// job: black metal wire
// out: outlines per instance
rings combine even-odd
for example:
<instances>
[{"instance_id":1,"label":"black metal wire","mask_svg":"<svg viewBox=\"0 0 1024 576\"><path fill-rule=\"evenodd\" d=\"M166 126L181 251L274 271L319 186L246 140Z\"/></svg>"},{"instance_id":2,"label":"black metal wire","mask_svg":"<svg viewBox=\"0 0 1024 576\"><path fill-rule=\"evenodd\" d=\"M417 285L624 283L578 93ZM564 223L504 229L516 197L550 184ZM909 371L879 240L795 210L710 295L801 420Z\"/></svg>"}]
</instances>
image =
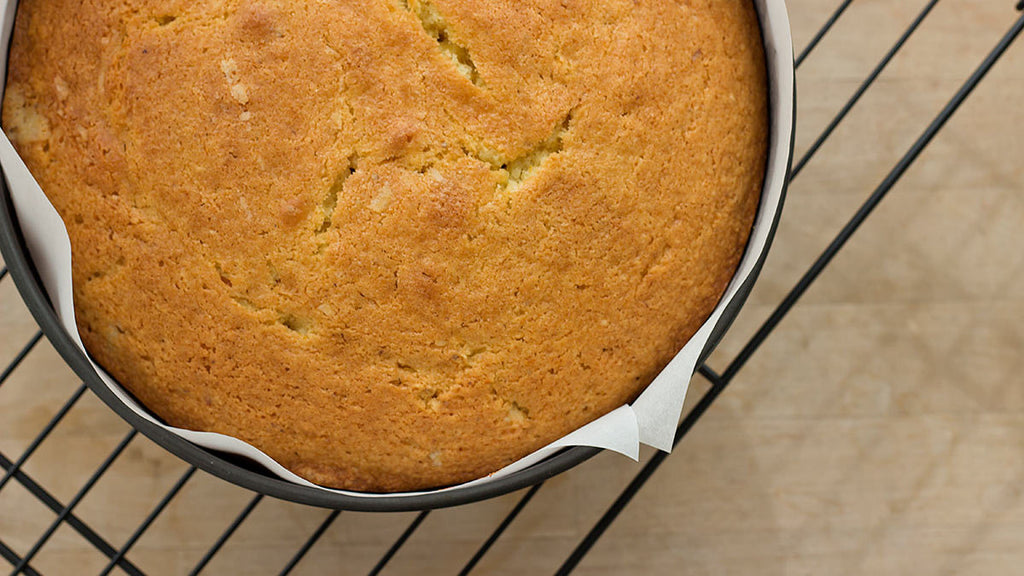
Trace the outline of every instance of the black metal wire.
<instances>
[{"instance_id":1,"label":"black metal wire","mask_svg":"<svg viewBox=\"0 0 1024 576\"><path fill-rule=\"evenodd\" d=\"M896 165L800 281L788 295L723 375L721 384L713 386L687 416L677 430L673 445L678 444L731 381L769 333L781 320L814 281L929 144L1024 29L1024 17L1021 17L1005 35ZM658 452L648 462L575 549L555 574L562 576L571 573L586 554L667 457L668 453Z\"/></svg>"},{"instance_id":2,"label":"black metal wire","mask_svg":"<svg viewBox=\"0 0 1024 576\"><path fill-rule=\"evenodd\" d=\"M524 495L468 562L459 573L459 576L468 576L484 556L505 531L512 522L532 499L543 485L542 482L531 487Z\"/></svg>"},{"instance_id":3,"label":"black metal wire","mask_svg":"<svg viewBox=\"0 0 1024 576\"><path fill-rule=\"evenodd\" d=\"M56 531L72 511L120 455L138 432L133 428L117 446L113 452L107 457L68 504L61 510L56 519L36 542L30 550L14 568L11 576L17 576L26 565L32 560L42 547Z\"/></svg>"},{"instance_id":4,"label":"black metal wire","mask_svg":"<svg viewBox=\"0 0 1024 576\"><path fill-rule=\"evenodd\" d=\"M41 444L51 433L83 395L87 387L83 383L65 403L57 413L48 423L44 428L33 440L18 459L11 467L7 469L0 481L0 489L1 491L18 470L19 471L25 462L38 448Z\"/></svg>"},{"instance_id":5,"label":"black metal wire","mask_svg":"<svg viewBox=\"0 0 1024 576\"><path fill-rule=\"evenodd\" d=\"M8 274L8 270L6 266L3 266L0 270L0 282L1 282L6 278Z\"/></svg>"},{"instance_id":6,"label":"black metal wire","mask_svg":"<svg viewBox=\"0 0 1024 576\"><path fill-rule=\"evenodd\" d=\"M0 386L2 386L15 370L24 360L40 340L43 335L41 331L38 331L20 351L4 370L0 375Z\"/></svg>"},{"instance_id":7,"label":"black metal wire","mask_svg":"<svg viewBox=\"0 0 1024 576\"><path fill-rule=\"evenodd\" d=\"M868 199L765 322L723 373L723 377L727 382L742 368L770 333L857 230L933 139L1019 35L1024 24L1024 17L1020 17L1015 23L912 146L874 191Z\"/></svg>"},{"instance_id":8,"label":"black metal wire","mask_svg":"<svg viewBox=\"0 0 1024 576\"><path fill-rule=\"evenodd\" d=\"M248 517L263 498L263 494L256 494L246 506L206 553L189 574L189 576L196 576L202 572L213 558L223 547L235 532Z\"/></svg>"},{"instance_id":9,"label":"black metal wire","mask_svg":"<svg viewBox=\"0 0 1024 576\"><path fill-rule=\"evenodd\" d=\"M720 381L721 378L720 375L709 366L705 363L698 366L697 372L700 374L711 383L714 384Z\"/></svg>"},{"instance_id":10,"label":"black metal wire","mask_svg":"<svg viewBox=\"0 0 1024 576\"><path fill-rule=\"evenodd\" d=\"M418 528L430 513L428 510L419 513L406 529L386 552L370 572L370 576L378 576L386 566L404 544Z\"/></svg>"},{"instance_id":11,"label":"black metal wire","mask_svg":"<svg viewBox=\"0 0 1024 576\"><path fill-rule=\"evenodd\" d=\"M99 576L107 576L139 539L187 483L197 469L193 466L188 469L179 479L167 494L159 501L157 505L124 544L114 557L111 558L108 564L101 572Z\"/></svg>"},{"instance_id":12,"label":"black metal wire","mask_svg":"<svg viewBox=\"0 0 1024 576\"><path fill-rule=\"evenodd\" d=\"M876 80L932 11L940 0L930 0L911 24L904 32L841 109L839 113L835 116L794 166L792 172L791 178L795 178L815 155L821 147Z\"/></svg>"},{"instance_id":13,"label":"black metal wire","mask_svg":"<svg viewBox=\"0 0 1024 576\"><path fill-rule=\"evenodd\" d=\"M795 67L799 68L802 64L818 45L848 8L852 4L852 0L844 0L831 15L824 25L823 25L804 49L795 60Z\"/></svg>"},{"instance_id":14,"label":"black metal wire","mask_svg":"<svg viewBox=\"0 0 1024 576\"><path fill-rule=\"evenodd\" d=\"M280 576L286 576L291 573L298 564L310 550L318 541L340 514L339 509L331 512L291 559L285 567L280 573Z\"/></svg>"},{"instance_id":15,"label":"black metal wire","mask_svg":"<svg viewBox=\"0 0 1024 576\"><path fill-rule=\"evenodd\" d=\"M573 551L556 573L558 575L570 574L597 541L669 455L665 452L657 451L620 494L609 508ZM677 431L673 441L675 447L702 416L728 384L724 382L709 389L695 407L689 412Z\"/></svg>"},{"instance_id":16,"label":"black metal wire","mask_svg":"<svg viewBox=\"0 0 1024 576\"><path fill-rule=\"evenodd\" d=\"M36 498L53 512L59 514L66 508L56 498L23 471L19 470L14 472L13 477L17 481ZM110 557L116 554L116 549L73 513L69 513L65 522L105 556ZM118 565L131 576L144 576L143 572L125 558ZM11 470L13 466L12 462L0 452L0 468Z\"/></svg>"},{"instance_id":17,"label":"black metal wire","mask_svg":"<svg viewBox=\"0 0 1024 576\"><path fill-rule=\"evenodd\" d=\"M0 557L2 557L13 565L19 563L21 560L20 556L1 541L0 542ZM27 576L39 576L38 572L30 566L26 566L21 572ZM0 276L0 280L2 280L2 276Z\"/></svg>"}]
</instances>

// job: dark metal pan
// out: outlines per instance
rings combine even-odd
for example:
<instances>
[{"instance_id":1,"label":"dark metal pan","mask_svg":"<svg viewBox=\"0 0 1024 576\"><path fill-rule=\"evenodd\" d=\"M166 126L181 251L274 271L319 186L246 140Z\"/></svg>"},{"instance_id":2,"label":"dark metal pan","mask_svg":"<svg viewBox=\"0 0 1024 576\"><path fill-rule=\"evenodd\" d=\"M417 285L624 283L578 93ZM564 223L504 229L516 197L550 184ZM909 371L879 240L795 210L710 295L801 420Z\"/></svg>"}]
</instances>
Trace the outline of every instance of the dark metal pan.
<instances>
[{"instance_id":1,"label":"dark metal pan","mask_svg":"<svg viewBox=\"0 0 1024 576\"><path fill-rule=\"evenodd\" d=\"M278 478L246 459L201 448L141 417L123 403L100 379L84 355L61 325L40 281L24 241L5 180L0 178L0 252L28 308L53 346L73 370L102 401L142 434L188 463L227 481L263 494L300 503L334 509L387 512L433 509L455 506L495 497L536 484L571 468L599 453L600 449L585 447L568 448L532 466L491 482L448 491L401 497L382 496L371 498L347 495L295 484ZM708 357L736 317L752 289L768 251L767 247L759 256L753 271L724 312L700 356L700 363ZM791 133L788 148L770 151L770 163L778 154L785 154L787 184L793 154ZM772 242L781 212L781 206L772 222L761 224L769 226L768 245Z\"/></svg>"}]
</instances>

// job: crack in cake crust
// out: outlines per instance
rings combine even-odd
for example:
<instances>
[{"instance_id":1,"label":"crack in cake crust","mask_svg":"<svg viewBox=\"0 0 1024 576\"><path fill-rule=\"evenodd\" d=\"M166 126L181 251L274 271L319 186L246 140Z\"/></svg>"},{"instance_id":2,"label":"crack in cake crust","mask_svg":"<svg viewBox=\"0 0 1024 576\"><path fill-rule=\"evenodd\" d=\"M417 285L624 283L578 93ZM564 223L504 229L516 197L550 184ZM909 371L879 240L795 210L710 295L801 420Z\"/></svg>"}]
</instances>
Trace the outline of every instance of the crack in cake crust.
<instances>
[{"instance_id":1,"label":"crack in cake crust","mask_svg":"<svg viewBox=\"0 0 1024 576\"><path fill-rule=\"evenodd\" d=\"M467 48L455 40L452 32L445 18L432 3L425 0L398 0L399 6L414 16L424 31L437 42L439 49L444 56L449 59L458 71L475 86L482 88L486 86Z\"/></svg>"}]
</instances>

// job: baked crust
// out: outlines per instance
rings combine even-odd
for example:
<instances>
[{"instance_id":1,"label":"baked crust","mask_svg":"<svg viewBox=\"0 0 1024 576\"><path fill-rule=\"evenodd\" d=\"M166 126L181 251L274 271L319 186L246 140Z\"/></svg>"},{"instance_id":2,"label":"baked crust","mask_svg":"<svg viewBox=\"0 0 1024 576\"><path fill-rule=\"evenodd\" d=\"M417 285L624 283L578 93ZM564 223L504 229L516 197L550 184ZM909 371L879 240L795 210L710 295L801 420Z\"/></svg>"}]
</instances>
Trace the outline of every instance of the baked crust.
<instances>
[{"instance_id":1,"label":"baked crust","mask_svg":"<svg viewBox=\"0 0 1024 576\"><path fill-rule=\"evenodd\" d=\"M766 77L756 13L748 0L522 0L514 2L363 0L332 2L21 0L2 115L4 128L66 223L72 244L77 323L90 354L150 409L172 425L227 434L246 440L304 478L326 486L369 491L413 490L451 484L484 476L635 398L707 318L733 274L748 239L762 184L767 138Z\"/></svg>"}]
</instances>

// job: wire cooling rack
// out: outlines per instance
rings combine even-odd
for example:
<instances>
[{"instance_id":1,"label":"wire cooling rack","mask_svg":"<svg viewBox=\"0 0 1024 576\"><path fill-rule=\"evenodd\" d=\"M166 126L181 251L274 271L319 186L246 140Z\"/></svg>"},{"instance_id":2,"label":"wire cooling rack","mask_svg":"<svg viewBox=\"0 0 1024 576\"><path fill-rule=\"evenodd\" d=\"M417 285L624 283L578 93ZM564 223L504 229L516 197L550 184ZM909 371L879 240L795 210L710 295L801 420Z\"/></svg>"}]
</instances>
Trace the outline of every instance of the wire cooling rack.
<instances>
[{"instance_id":1,"label":"wire cooling rack","mask_svg":"<svg viewBox=\"0 0 1024 576\"><path fill-rule=\"evenodd\" d=\"M204 474L189 466L154 504L141 522L113 527L108 521L102 529L76 515L76 508L137 438L137 432L129 430L91 473L61 480L74 485L70 498L58 498L56 490L26 472L26 465L61 425L86 394L86 386L79 385L47 422L42 422L35 437L16 456L0 452L0 494L18 484L50 513L45 530L20 551L4 541L20 535L0 532L0 556L9 563L12 573L33 576L42 572L35 563L60 530L72 530L97 550L107 562L100 574L119 573L138 575L167 571L165 567L144 565L131 557L133 548L191 481ZM1024 29L1024 15L1013 13L1024 11L1024 2L1007 2L1007 30L1002 37L993 38L992 48L908 149L903 154L816 259L722 371L705 364L698 371L710 386L683 418L674 437L676 445L684 439L791 310L922 153ZM797 157L793 169L794 180L815 157L931 13L940 0L929 0L804 153ZM554 562L548 569L558 574L569 574L574 570L669 456L660 452L651 456L560 564ZM489 534L475 532L467 537L479 536L480 541L475 553L467 557L459 574L470 574L544 487L543 482L525 490ZM251 493L243 506L184 573L202 573L243 526L267 498ZM297 542L293 554L279 565L265 566L265 573L291 574L330 530L341 512L331 511ZM370 570L369 574L381 574L431 514L444 514L450 511L427 511L416 514ZM834 10L796 58L797 72L848 11L854 0L843 0ZM4 392L3 387L43 337L37 330L20 349L0 350L1 355L15 354L0 374L0 400ZM12 292L6 268L0 267L0 287ZM0 331L6 330L4 317L0 317ZM13 415L0 412L0 420Z\"/></svg>"}]
</instances>

